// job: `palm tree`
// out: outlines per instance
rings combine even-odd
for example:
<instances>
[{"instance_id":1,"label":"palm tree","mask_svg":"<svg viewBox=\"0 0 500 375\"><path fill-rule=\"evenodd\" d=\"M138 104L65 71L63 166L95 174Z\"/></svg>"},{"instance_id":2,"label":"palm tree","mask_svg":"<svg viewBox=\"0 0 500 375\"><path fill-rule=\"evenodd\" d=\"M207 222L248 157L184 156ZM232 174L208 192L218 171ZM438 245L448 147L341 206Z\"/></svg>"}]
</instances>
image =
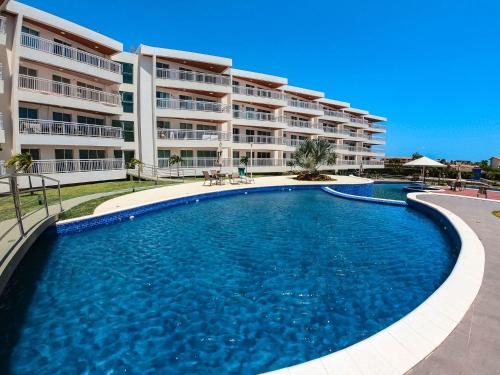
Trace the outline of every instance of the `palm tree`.
<instances>
[{"instance_id":1,"label":"palm tree","mask_svg":"<svg viewBox=\"0 0 500 375\"><path fill-rule=\"evenodd\" d=\"M246 169L248 164L250 160L248 156L245 155L240 158L240 164L244 165L245 169L245 173L246 171Z\"/></svg>"},{"instance_id":2,"label":"palm tree","mask_svg":"<svg viewBox=\"0 0 500 375\"><path fill-rule=\"evenodd\" d=\"M418 152L414 152L412 155L412 160L415 160L420 158L424 156Z\"/></svg>"},{"instance_id":3,"label":"palm tree","mask_svg":"<svg viewBox=\"0 0 500 375\"><path fill-rule=\"evenodd\" d=\"M13 156L5 162L5 167L16 167L16 173L20 171L24 173L29 173L31 168L33 164L33 160L31 154L27 153L20 153ZM32 187L31 176L28 176L30 192L31 195L33 195Z\"/></svg>"},{"instance_id":4,"label":"palm tree","mask_svg":"<svg viewBox=\"0 0 500 375\"><path fill-rule=\"evenodd\" d=\"M337 156L329 142L323 139L313 139L315 140L308 139L300 144L294 155L295 163L306 171L309 176L316 177L320 175L319 168L324 165L331 165L335 164Z\"/></svg>"},{"instance_id":5,"label":"palm tree","mask_svg":"<svg viewBox=\"0 0 500 375\"><path fill-rule=\"evenodd\" d=\"M182 157L181 157L178 155L171 155L169 159L169 164L170 166L175 165L177 165L177 170L178 178L180 175L179 170L179 166L183 161Z\"/></svg>"},{"instance_id":6,"label":"palm tree","mask_svg":"<svg viewBox=\"0 0 500 375\"><path fill-rule=\"evenodd\" d=\"M138 179L140 182L141 176L141 169L143 164L144 164L141 160L134 158L133 158L129 160L128 164L128 168L131 169L135 169L137 166L138 174ZM132 175L131 176L132 178Z\"/></svg>"}]
</instances>

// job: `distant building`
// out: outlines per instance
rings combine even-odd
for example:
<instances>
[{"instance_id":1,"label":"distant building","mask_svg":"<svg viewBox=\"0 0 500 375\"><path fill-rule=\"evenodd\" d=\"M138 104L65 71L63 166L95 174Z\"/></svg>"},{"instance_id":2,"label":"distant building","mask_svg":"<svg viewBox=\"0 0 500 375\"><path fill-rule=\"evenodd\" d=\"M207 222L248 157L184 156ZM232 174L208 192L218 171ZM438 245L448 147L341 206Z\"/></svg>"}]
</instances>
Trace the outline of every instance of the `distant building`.
<instances>
[{"instance_id":1,"label":"distant building","mask_svg":"<svg viewBox=\"0 0 500 375\"><path fill-rule=\"evenodd\" d=\"M412 156L406 157L402 156L404 157L386 157L382 158L385 164L403 164L412 160Z\"/></svg>"},{"instance_id":2,"label":"distant building","mask_svg":"<svg viewBox=\"0 0 500 375\"><path fill-rule=\"evenodd\" d=\"M490 160L490 167L493 168L500 168L500 156L496 156L498 157L491 157Z\"/></svg>"}]
</instances>

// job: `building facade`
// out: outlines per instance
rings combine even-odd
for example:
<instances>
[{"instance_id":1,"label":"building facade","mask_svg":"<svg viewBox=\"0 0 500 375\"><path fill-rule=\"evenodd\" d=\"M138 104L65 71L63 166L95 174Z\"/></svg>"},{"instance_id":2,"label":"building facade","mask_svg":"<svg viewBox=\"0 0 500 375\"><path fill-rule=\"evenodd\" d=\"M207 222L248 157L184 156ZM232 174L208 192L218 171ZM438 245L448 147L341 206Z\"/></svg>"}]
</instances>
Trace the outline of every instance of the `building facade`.
<instances>
[{"instance_id":1,"label":"building facade","mask_svg":"<svg viewBox=\"0 0 500 375\"><path fill-rule=\"evenodd\" d=\"M64 183L73 183L126 178L126 162L134 157L157 170L170 169L170 156L177 155L182 158L181 166L185 174L201 174L203 170L221 165L229 171L239 166L242 157L247 156L254 172L284 172L297 146L304 140L321 138L329 141L337 152L338 160L332 170L383 168L383 160L386 128L383 124L386 119L352 107L346 102L326 98L323 92L291 86L286 78L236 69L229 58L141 45L135 53L125 52L121 43L74 23L15 1L4 1L0 7L0 108L1 116L0 145L0 161L20 152L29 152L34 159L33 172L49 174Z\"/></svg>"}]
</instances>

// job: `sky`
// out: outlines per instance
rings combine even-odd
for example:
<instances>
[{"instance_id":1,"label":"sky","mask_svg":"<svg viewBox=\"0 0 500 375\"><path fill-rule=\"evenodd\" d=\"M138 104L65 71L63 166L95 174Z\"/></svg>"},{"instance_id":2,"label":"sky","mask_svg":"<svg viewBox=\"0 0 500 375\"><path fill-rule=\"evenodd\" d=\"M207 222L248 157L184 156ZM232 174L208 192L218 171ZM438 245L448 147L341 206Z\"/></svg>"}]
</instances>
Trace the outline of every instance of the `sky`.
<instances>
[{"instance_id":1,"label":"sky","mask_svg":"<svg viewBox=\"0 0 500 375\"><path fill-rule=\"evenodd\" d=\"M114 1L22 0L22 2L70 20L123 42L125 51L142 44L229 57L233 59L233 67L286 77L291 85L322 91L330 98L349 102L353 107L365 109L388 118L386 156L405 156L417 152L433 158L477 161L500 155L500 1L468 0L378 0L323 1L269 0L190 0L176 1L128 0Z\"/></svg>"}]
</instances>

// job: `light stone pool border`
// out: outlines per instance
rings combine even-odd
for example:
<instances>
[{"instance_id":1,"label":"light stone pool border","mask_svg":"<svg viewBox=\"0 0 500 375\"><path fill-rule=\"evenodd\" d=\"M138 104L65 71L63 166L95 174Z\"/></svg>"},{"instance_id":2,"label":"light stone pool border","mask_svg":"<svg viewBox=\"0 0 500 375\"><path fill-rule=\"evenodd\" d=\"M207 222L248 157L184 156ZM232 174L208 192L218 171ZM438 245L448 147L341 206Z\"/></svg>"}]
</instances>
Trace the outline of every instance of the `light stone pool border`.
<instances>
[{"instance_id":1,"label":"light stone pool border","mask_svg":"<svg viewBox=\"0 0 500 375\"><path fill-rule=\"evenodd\" d=\"M460 242L460 252L453 270L443 284L419 306L400 320L381 331L349 347L311 361L266 373L268 375L282 375L385 374L404 374L434 351L448 336L460 322L474 300L482 283L485 257L483 246L476 234L460 217L437 205L418 199L417 195L426 195L430 193L408 193L408 205L423 212L444 224L454 238ZM130 206L87 217L68 220L61 224L75 222L88 218L103 216L123 211L132 210L145 205L157 204L159 200ZM256 191L273 185L264 184L259 186L248 186L247 189ZM195 195L191 192L180 196L184 198ZM161 201L177 199L172 197L166 197ZM223 191L227 189L217 189L210 192ZM357 182L361 184L369 182L365 180ZM285 190L289 186L282 186Z\"/></svg>"},{"instance_id":2,"label":"light stone pool border","mask_svg":"<svg viewBox=\"0 0 500 375\"><path fill-rule=\"evenodd\" d=\"M449 335L460 322L473 302L480 288L483 278L485 258L484 247L474 231L459 217L450 211L437 205L419 199L417 195L426 195L426 193L409 193L408 198L409 206L421 211L444 223L446 229L454 231L461 245L457 261L451 273L442 285L418 307L394 324L362 341L326 356L297 365L265 373L269 375L303 375L364 374L404 374L433 352Z\"/></svg>"}]
</instances>

